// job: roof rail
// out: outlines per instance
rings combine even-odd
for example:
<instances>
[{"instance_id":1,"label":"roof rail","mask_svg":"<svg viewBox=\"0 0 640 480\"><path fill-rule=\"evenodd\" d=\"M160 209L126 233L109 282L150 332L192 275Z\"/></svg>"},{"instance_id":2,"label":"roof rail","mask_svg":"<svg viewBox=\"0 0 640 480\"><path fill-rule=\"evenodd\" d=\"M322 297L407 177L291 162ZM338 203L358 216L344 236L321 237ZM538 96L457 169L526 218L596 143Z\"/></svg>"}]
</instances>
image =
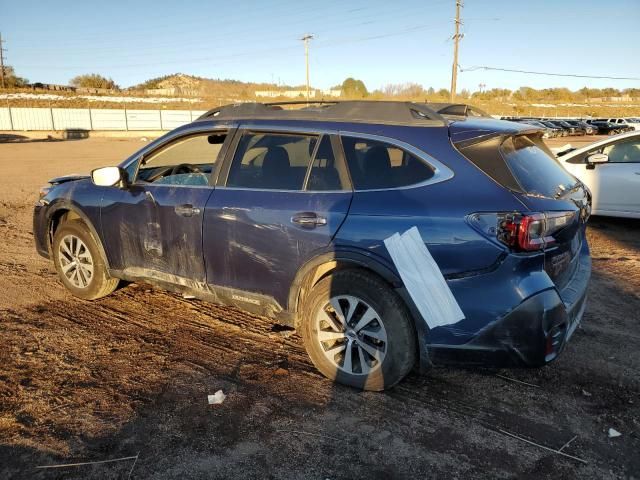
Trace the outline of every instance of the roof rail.
<instances>
[{"instance_id":1,"label":"roof rail","mask_svg":"<svg viewBox=\"0 0 640 480\"><path fill-rule=\"evenodd\" d=\"M212 119L237 120L244 119L297 120L346 122L422 126L443 126L449 123L445 117L435 111L427 105L410 102L384 101L292 101L268 103L253 102L227 105L211 109L197 119L200 120ZM304 109L282 109L287 105L307 105Z\"/></svg>"}]
</instances>

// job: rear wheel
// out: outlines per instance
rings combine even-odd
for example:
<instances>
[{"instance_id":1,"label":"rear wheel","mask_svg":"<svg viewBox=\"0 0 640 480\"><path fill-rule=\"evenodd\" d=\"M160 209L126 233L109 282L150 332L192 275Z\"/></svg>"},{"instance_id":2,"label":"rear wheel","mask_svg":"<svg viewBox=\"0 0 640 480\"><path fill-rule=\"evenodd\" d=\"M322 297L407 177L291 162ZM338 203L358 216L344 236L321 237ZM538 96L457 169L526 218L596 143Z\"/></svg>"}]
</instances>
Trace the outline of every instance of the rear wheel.
<instances>
[{"instance_id":1,"label":"rear wheel","mask_svg":"<svg viewBox=\"0 0 640 480\"><path fill-rule=\"evenodd\" d=\"M395 292L379 278L360 270L337 271L316 284L306 299L303 314L302 334L307 352L315 365L325 376L347 385L367 390L383 390L391 387L404 378L414 365L416 357L416 340L412 321L404 304Z\"/></svg>"},{"instance_id":2,"label":"rear wheel","mask_svg":"<svg viewBox=\"0 0 640 480\"><path fill-rule=\"evenodd\" d=\"M62 224L55 232L52 243L53 259L56 270L62 282L69 291L74 295L84 299L91 300L103 297L111 293L117 288L119 280L111 277L108 273L105 262L101 255L96 243L87 227L82 221L74 220Z\"/></svg>"}]
</instances>

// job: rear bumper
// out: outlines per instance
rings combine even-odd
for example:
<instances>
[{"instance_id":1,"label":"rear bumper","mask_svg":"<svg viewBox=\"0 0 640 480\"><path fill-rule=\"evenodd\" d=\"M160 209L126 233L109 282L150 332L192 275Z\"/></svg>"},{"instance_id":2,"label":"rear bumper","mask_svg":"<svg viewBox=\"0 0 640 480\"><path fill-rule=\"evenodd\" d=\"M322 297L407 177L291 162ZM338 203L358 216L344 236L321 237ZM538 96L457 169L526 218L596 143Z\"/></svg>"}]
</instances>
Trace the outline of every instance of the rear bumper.
<instances>
[{"instance_id":1,"label":"rear bumper","mask_svg":"<svg viewBox=\"0 0 640 480\"><path fill-rule=\"evenodd\" d=\"M591 270L591 260L588 254L581 254L580 262L570 282L560 292L556 289L548 289L532 295L500 319L488 325L477 333L472 340L462 345L425 345L431 363L438 364L476 365L490 367L535 367L542 366L556 359L563 350L582 319L586 303L587 291Z\"/></svg>"}]
</instances>

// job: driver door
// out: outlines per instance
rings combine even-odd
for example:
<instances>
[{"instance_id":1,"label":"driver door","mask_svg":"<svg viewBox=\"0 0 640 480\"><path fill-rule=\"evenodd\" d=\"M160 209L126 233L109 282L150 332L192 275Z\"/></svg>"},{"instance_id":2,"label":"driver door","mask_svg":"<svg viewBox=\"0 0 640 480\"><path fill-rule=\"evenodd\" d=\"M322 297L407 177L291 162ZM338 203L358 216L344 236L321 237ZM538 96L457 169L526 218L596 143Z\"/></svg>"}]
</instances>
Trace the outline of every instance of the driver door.
<instances>
[{"instance_id":1,"label":"driver door","mask_svg":"<svg viewBox=\"0 0 640 480\"><path fill-rule=\"evenodd\" d=\"M193 286L193 282L204 283L206 279L202 250L202 225L205 206L214 189L218 161L227 142L227 131L209 131L188 134L171 140L141 157L129 186L125 189L108 188L103 198L101 212L101 226L106 252L112 269L121 271L126 278L150 278Z\"/></svg>"}]
</instances>

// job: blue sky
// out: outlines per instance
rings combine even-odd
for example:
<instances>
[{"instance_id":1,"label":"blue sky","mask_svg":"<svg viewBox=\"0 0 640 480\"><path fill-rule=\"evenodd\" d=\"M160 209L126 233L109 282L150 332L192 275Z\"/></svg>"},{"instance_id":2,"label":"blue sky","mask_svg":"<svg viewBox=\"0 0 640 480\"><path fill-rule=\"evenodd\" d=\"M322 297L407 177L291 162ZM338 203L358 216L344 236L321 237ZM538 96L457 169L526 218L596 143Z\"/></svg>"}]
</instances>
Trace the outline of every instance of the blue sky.
<instances>
[{"instance_id":1,"label":"blue sky","mask_svg":"<svg viewBox=\"0 0 640 480\"><path fill-rule=\"evenodd\" d=\"M178 72L208 77L303 85L305 78L303 45L299 38L307 32L316 35L310 46L311 84L325 89L351 76L362 79L370 90L391 83L413 82L436 88L449 88L453 45L451 39L456 0L428 0L404 1L352 0L194 1L129 1L35 2L4 2L0 12L0 27L10 66L33 82L64 83L77 74L94 72L109 76L124 87L158 76ZM589 75L640 77L638 26L640 22L640 0L618 0L614 2L565 0L547 1L465 0L462 14L464 38L461 42L459 64L464 68L482 66ZM478 70L461 72L457 87L476 90L482 82L489 88L545 87L640 87L640 82L550 77Z\"/></svg>"}]
</instances>

